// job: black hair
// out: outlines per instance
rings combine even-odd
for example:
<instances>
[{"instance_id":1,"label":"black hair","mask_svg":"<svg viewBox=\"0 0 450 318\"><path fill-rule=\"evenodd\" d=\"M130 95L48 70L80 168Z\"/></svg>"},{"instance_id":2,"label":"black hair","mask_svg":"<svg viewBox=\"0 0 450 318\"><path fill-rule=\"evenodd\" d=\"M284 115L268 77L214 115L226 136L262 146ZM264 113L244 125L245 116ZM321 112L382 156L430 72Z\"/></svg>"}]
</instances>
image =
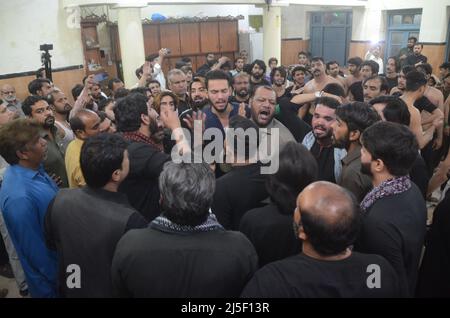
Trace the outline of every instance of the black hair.
<instances>
[{"instance_id":1,"label":"black hair","mask_svg":"<svg viewBox=\"0 0 450 318\"><path fill-rule=\"evenodd\" d=\"M413 40L416 44L418 40L416 37L412 36L408 38L408 42L409 40Z\"/></svg>"},{"instance_id":2,"label":"black hair","mask_svg":"<svg viewBox=\"0 0 450 318\"><path fill-rule=\"evenodd\" d=\"M42 90L42 86L46 83L51 84L50 80L45 78L39 78L32 80L28 85L28 89L29 93L33 95L37 95L37 91Z\"/></svg>"},{"instance_id":3,"label":"black hair","mask_svg":"<svg viewBox=\"0 0 450 318\"><path fill-rule=\"evenodd\" d=\"M325 63L325 62L323 58L324 57L316 56L312 58L311 61L312 62L321 61L324 65Z\"/></svg>"},{"instance_id":4,"label":"black hair","mask_svg":"<svg viewBox=\"0 0 450 318\"><path fill-rule=\"evenodd\" d=\"M159 57L159 54L157 53L153 53L155 54L151 54L147 56L145 60L149 62L153 62L155 59Z\"/></svg>"},{"instance_id":5,"label":"black hair","mask_svg":"<svg viewBox=\"0 0 450 318\"><path fill-rule=\"evenodd\" d=\"M22 110L25 115L31 117L32 111L32 106L36 104L37 102L41 101L45 101L47 102L46 98L36 95L29 95L22 103Z\"/></svg>"},{"instance_id":6,"label":"black hair","mask_svg":"<svg viewBox=\"0 0 450 318\"><path fill-rule=\"evenodd\" d=\"M140 67L135 70L135 74L138 79L140 79L142 75L141 75L143 72L143 66L145 65L141 65Z\"/></svg>"},{"instance_id":7,"label":"black hair","mask_svg":"<svg viewBox=\"0 0 450 318\"><path fill-rule=\"evenodd\" d=\"M339 63L338 62L333 60L334 61L330 61L326 63L326 69L329 70L331 65L336 64L339 66Z\"/></svg>"},{"instance_id":8,"label":"black hair","mask_svg":"<svg viewBox=\"0 0 450 318\"><path fill-rule=\"evenodd\" d=\"M111 98L106 98L101 100L98 103L98 110L100 111L104 111L107 105L115 101Z\"/></svg>"},{"instance_id":9,"label":"black hair","mask_svg":"<svg viewBox=\"0 0 450 318\"><path fill-rule=\"evenodd\" d=\"M298 195L304 188L317 179L318 175L318 165L316 160L306 147L296 142L291 141L284 146L279 155L279 167L276 173L270 176L266 181L266 188L272 201L278 208L281 214L288 215L292 215L296 206L296 199Z\"/></svg>"},{"instance_id":10,"label":"black hair","mask_svg":"<svg viewBox=\"0 0 450 318\"><path fill-rule=\"evenodd\" d=\"M278 63L278 59L274 57L270 57L272 58L269 58L268 63L269 66L273 60L274 61L276 62L277 65Z\"/></svg>"},{"instance_id":11,"label":"black hair","mask_svg":"<svg viewBox=\"0 0 450 318\"><path fill-rule=\"evenodd\" d=\"M391 175L398 176L404 176L408 174L417 157L419 148L415 136L407 126L390 122L379 122L364 130L362 137L362 144L371 155L373 160L381 159Z\"/></svg>"},{"instance_id":12,"label":"black hair","mask_svg":"<svg viewBox=\"0 0 450 318\"><path fill-rule=\"evenodd\" d=\"M406 104L402 99L396 96L382 95L384 96L379 96L369 101L369 105L381 104L385 104L385 108L383 110L383 115L386 120L387 121L402 124L408 126L410 125L410 113Z\"/></svg>"},{"instance_id":13,"label":"black hair","mask_svg":"<svg viewBox=\"0 0 450 318\"><path fill-rule=\"evenodd\" d=\"M270 79L273 84L273 79L275 75L276 72L278 71L280 74L285 80L286 82L287 77L287 73L285 68L283 66L277 67L276 67L271 70L270 75Z\"/></svg>"},{"instance_id":14,"label":"black hair","mask_svg":"<svg viewBox=\"0 0 450 318\"><path fill-rule=\"evenodd\" d=\"M398 72L400 71L400 64L399 60L397 56L390 56L389 58L388 56L387 62L389 59L393 59L395 64L395 71Z\"/></svg>"},{"instance_id":15,"label":"black hair","mask_svg":"<svg viewBox=\"0 0 450 318\"><path fill-rule=\"evenodd\" d=\"M108 82L108 87L112 92L113 87L113 84L116 83L121 83L122 81L118 78L111 78Z\"/></svg>"},{"instance_id":16,"label":"black hair","mask_svg":"<svg viewBox=\"0 0 450 318\"><path fill-rule=\"evenodd\" d=\"M180 69L186 65L187 63L181 60L177 60L179 61L176 61L175 65L175 69Z\"/></svg>"},{"instance_id":17,"label":"black hair","mask_svg":"<svg viewBox=\"0 0 450 318\"><path fill-rule=\"evenodd\" d=\"M362 67L364 66L368 66L370 67L372 71L372 75L374 75L378 74L379 70L379 64L376 62L372 60L364 60L360 65L360 69L364 68Z\"/></svg>"},{"instance_id":18,"label":"black hair","mask_svg":"<svg viewBox=\"0 0 450 318\"><path fill-rule=\"evenodd\" d=\"M352 57L347 60L347 64L352 64L358 67L359 68L363 62L363 60L359 57Z\"/></svg>"},{"instance_id":19,"label":"black hair","mask_svg":"<svg viewBox=\"0 0 450 318\"><path fill-rule=\"evenodd\" d=\"M309 72L308 71L304 66L297 66L293 68L291 72L292 77L294 77L294 76L297 71L302 71L305 75Z\"/></svg>"},{"instance_id":20,"label":"black hair","mask_svg":"<svg viewBox=\"0 0 450 318\"><path fill-rule=\"evenodd\" d=\"M129 132L136 131L140 128L141 124L141 114L148 115L147 101L147 97L139 93L133 93L123 98L118 100L114 109L115 118L117 126L117 130L121 132Z\"/></svg>"},{"instance_id":21,"label":"black hair","mask_svg":"<svg viewBox=\"0 0 450 318\"><path fill-rule=\"evenodd\" d=\"M117 90L114 94L114 99L117 100L124 97L128 96L130 94L130 90L127 89L123 87L118 89Z\"/></svg>"},{"instance_id":22,"label":"black hair","mask_svg":"<svg viewBox=\"0 0 450 318\"><path fill-rule=\"evenodd\" d=\"M71 93L74 100L78 100L77 99L81 93L84 87L82 84L77 84L72 88Z\"/></svg>"},{"instance_id":23,"label":"black hair","mask_svg":"<svg viewBox=\"0 0 450 318\"><path fill-rule=\"evenodd\" d=\"M422 72L416 71L412 71L406 74L406 84L405 91L416 91L421 87L426 85L427 81L424 74Z\"/></svg>"},{"instance_id":24,"label":"black hair","mask_svg":"<svg viewBox=\"0 0 450 318\"><path fill-rule=\"evenodd\" d=\"M161 88L161 85L159 81L157 80L150 80L149 82L148 80L147 88L150 84L155 83L159 85Z\"/></svg>"},{"instance_id":25,"label":"black hair","mask_svg":"<svg viewBox=\"0 0 450 318\"><path fill-rule=\"evenodd\" d=\"M409 72L414 71L416 70L414 66L410 65L406 65L402 67L401 72L406 76Z\"/></svg>"},{"instance_id":26,"label":"black hair","mask_svg":"<svg viewBox=\"0 0 450 318\"><path fill-rule=\"evenodd\" d=\"M428 63L423 63L416 66L417 71L418 70L420 69L424 70L426 75L431 75L433 71L432 66Z\"/></svg>"},{"instance_id":27,"label":"black hair","mask_svg":"<svg viewBox=\"0 0 450 318\"><path fill-rule=\"evenodd\" d=\"M309 52L301 51L300 51L297 56L298 57L301 55L303 55L307 57L309 59L311 58L311 54Z\"/></svg>"},{"instance_id":28,"label":"black hair","mask_svg":"<svg viewBox=\"0 0 450 318\"><path fill-rule=\"evenodd\" d=\"M372 76L368 78L367 78L363 81L363 85L366 84L367 81L372 80L379 80L380 82L380 91L384 91L387 93L389 93L389 86L387 80L384 76L380 76L377 74L376 74Z\"/></svg>"},{"instance_id":29,"label":"black hair","mask_svg":"<svg viewBox=\"0 0 450 318\"><path fill-rule=\"evenodd\" d=\"M74 115L74 116L69 119L69 123L72 130L75 135L77 131L84 131L85 129L85 125L80 115L87 112L87 110L81 110Z\"/></svg>"},{"instance_id":30,"label":"black hair","mask_svg":"<svg viewBox=\"0 0 450 318\"><path fill-rule=\"evenodd\" d=\"M442 63L439 67L441 69L445 69L450 71L450 62L446 62Z\"/></svg>"},{"instance_id":31,"label":"black hair","mask_svg":"<svg viewBox=\"0 0 450 318\"><path fill-rule=\"evenodd\" d=\"M250 72L252 71L255 65L257 65L262 69L264 74L266 73L266 69L267 69L265 62L262 60L257 59L255 60L254 60L250 67Z\"/></svg>"},{"instance_id":32,"label":"black hair","mask_svg":"<svg viewBox=\"0 0 450 318\"><path fill-rule=\"evenodd\" d=\"M225 80L228 82L228 86L230 87L232 86L231 79L228 73L221 70L212 70L207 73L205 77L205 85L207 90L208 88L209 81L214 80Z\"/></svg>"},{"instance_id":33,"label":"black hair","mask_svg":"<svg viewBox=\"0 0 450 318\"><path fill-rule=\"evenodd\" d=\"M361 133L367 128L377 122L381 120L380 116L378 114L369 104L362 102L352 102L352 103L341 105L336 109L336 116L342 121L346 123L349 132L354 131L358 131Z\"/></svg>"},{"instance_id":34,"label":"black hair","mask_svg":"<svg viewBox=\"0 0 450 318\"><path fill-rule=\"evenodd\" d=\"M82 145L80 156L80 167L87 185L93 188L100 188L106 185L111 180L113 172L122 168L122 164L124 157L124 153L128 145L127 141L121 136L116 134L103 133L96 136L88 138Z\"/></svg>"},{"instance_id":35,"label":"black hair","mask_svg":"<svg viewBox=\"0 0 450 318\"><path fill-rule=\"evenodd\" d=\"M189 57L182 57L181 60L182 61L186 63L192 63L192 59Z\"/></svg>"},{"instance_id":36,"label":"black hair","mask_svg":"<svg viewBox=\"0 0 450 318\"><path fill-rule=\"evenodd\" d=\"M143 95L147 97L146 93L151 91L150 90L148 87L137 87L135 88L134 88L130 90L129 90L128 94L137 93L143 94Z\"/></svg>"},{"instance_id":37,"label":"black hair","mask_svg":"<svg viewBox=\"0 0 450 318\"><path fill-rule=\"evenodd\" d=\"M329 83L323 88L323 92L342 97L345 97L346 95L344 89L340 84L336 83Z\"/></svg>"},{"instance_id":38,"label":"black hair","mask_svg":"<svg viewBox=\"0 0 450 318\"><path fill-rule=\"evenodd\" d=\"M315 105L319 105L320 104L333 109L337 109L340 104L336 99L329 97L320 97L315 99Z\"/></svg>"},{"instance_id":39,"label":"black hair","mask_svg":"<svg viewBox=\"0 0 450 318\"><path fill-rule=\"evenodd\" d=\"M422 49L423 47L423 43L417 42L413 45L416 46L420 45Z\"/></svg>"}]
</instances>

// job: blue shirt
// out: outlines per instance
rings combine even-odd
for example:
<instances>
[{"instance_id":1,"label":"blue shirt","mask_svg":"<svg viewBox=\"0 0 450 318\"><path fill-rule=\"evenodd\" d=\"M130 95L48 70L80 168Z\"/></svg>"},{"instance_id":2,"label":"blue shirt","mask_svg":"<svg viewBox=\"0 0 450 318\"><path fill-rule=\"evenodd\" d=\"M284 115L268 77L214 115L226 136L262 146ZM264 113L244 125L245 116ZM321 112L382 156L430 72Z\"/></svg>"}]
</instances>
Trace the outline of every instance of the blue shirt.
<instances>
[{"instance_id":1,"label":"blue shirt","mask_svg":"<svg viewBox=\"0 0 450 318\"><path fill-rule=\"evenodd\" d=\"M222 124L216 114L214 114L212 110L212 106L208 106L210 107L205 108L203 112L206 114L205 126L205 130L209 128L217 128L221 130L223 138L225 138L225 133L224 128ZM232 107L233 107L229 115L229 119L230 118L238 114L239 114L239 104L237 103L231 102ZM246 108L246 115L248 118L250 113L248 108Z\"/></svg>"},{"instance_id":2,"label":"blue shirt","mask_svg":"<svg viewBox=\"0 0 450 318\"><path fill-rule=\"evenodd\" d=\"M49 203L55 196L58 190L57 186L44 170L42 164L37 171L16 164L7 168L0 188L0 206L7 228L24 270L31 297L57 297L57 254L46 247L44 235L44 219Z\"/></svg>"}]
</instances>

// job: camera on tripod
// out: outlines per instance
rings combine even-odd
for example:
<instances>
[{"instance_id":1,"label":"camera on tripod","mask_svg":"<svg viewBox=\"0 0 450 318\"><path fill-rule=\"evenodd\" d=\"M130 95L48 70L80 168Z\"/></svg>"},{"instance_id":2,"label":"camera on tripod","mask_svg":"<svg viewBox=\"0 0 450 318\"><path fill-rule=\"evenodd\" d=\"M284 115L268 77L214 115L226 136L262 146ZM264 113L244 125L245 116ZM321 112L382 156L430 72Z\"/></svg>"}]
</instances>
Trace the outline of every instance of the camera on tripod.
<instances>
[{"instance_id":1,"label":"camera on tripod","mask_svg":"<svg viewBox=\"0 0 450 318\"><path fill-rule=\"evenodd\" d=\"M43 51L44 51L41 55L41 60L42 64L45 68L45 73L47 78L51 80L52 80L51 58L52 57L49 52L51 50L53 50L53 44L43 44L41 45L40 46L40 50Z\"/></svg>"},{"instance_id":2,"label":"camera on tripod","mask_svg":"<svg viewBox=\"0 0 450 318\"><path fill-rule=\"evenodd\" d=\"M48 51L53 50L53 44L43 44L41 45L40 46L40 50L43 51Z\"/></svg>"}]
</instances>

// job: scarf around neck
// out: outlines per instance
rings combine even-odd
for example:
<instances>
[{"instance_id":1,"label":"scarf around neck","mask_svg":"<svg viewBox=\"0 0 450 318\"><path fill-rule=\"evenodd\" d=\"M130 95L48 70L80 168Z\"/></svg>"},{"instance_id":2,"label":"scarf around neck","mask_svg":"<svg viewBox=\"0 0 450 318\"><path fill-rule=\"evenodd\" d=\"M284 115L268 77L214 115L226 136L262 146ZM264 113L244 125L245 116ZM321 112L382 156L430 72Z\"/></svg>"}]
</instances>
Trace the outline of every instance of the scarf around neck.
<instances>
[{"instance_id":1,"label":"scarf around neck","mask_svg":"<svg viewBox=\"0 0 450 318\"><path fill-rule=\"evenodd\" d=\"M164 150L162 144L159 144L155 142L149 137L146 136L138 131L135 131L131 132L123 132L122 135L127 141L130 141L144 143L152 146L158 150L162 152Z\"/></svg>"},{"instance_id":2,"label":"scarf around neck","mask_svg":"<svg viewBox=\"0 0 450 318\"><path fill-rule=\"evenodd\" d=\"M360 205L362 212L367 212L370 207L378 200L390 196L403 193L411 188L411 182L409 176L400 177L389 179L383 182L377 187L373 189L367 194L363 200Z\"/></svg>"},{"instance_id":3,"label":"scarf around neck","mask_svg":"<svg viewBox=\"0 0 450 318\"><path fill-rule=\"evenodd\" d=\"M223 226L219 224L214 214L210 213L206 221L201 224L194 226L184 225L180 225L173 222L168 219L162 215L156 218L150 223L150 227L164 232L178 234L184 234L184 235L203 232L207 232L217 230L224 230Z\"/></svg>"}]
</instances>

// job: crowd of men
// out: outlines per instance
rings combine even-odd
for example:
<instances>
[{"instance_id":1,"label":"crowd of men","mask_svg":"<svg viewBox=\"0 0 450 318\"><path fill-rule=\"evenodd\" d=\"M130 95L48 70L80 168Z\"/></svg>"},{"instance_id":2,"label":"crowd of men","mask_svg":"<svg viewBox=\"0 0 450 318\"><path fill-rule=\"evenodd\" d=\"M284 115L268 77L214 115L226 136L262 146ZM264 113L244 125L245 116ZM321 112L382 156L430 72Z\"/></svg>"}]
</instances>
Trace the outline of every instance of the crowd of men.
<instances>
[{"instance_id":1,"label":"crowd of men","mask_svg":"<svg viewBox=\"0 0 450 318\"><path fill-rule=\"evenodd\" d=\"M161 66L169 50L161 49L136 70L137 84L127 89L119 78L111 78L105 88L90 75L72 89L73 105L68 102L67 95L42 74L28 84L29 96L19 102L11 85L1 86L0 123L0 227L4 243L1 273L15 278L21 295L35 297L400 297L450 297L450 195L447 191L450 167L449 144L450 62L442 63L438 80L415 38L409 38L408 46L387 60L385 70L378 45L363 58L353 56L347 60L348 74L344 74L338 62L300 52L298 64L289 67L279 66L277 59L247 61L248 53L243 51L232 66L230 58L207 54L206 63L194 71L190 58L180 59L166 75ZM177 162L173 154L191 159L217 142L225 147L214 157L228 160ZM201 134L211 128L222 133L214 139L189 140L198 130ZM440 190L442 194L429 225L426 201L435 199ZM278 167L274 172L261 173L275 159ZM229 135L230 131L255 132L256 139L243 134ZM262 146L270 147L270 154L260 156Z\"/></svg>"}]
</instances>

